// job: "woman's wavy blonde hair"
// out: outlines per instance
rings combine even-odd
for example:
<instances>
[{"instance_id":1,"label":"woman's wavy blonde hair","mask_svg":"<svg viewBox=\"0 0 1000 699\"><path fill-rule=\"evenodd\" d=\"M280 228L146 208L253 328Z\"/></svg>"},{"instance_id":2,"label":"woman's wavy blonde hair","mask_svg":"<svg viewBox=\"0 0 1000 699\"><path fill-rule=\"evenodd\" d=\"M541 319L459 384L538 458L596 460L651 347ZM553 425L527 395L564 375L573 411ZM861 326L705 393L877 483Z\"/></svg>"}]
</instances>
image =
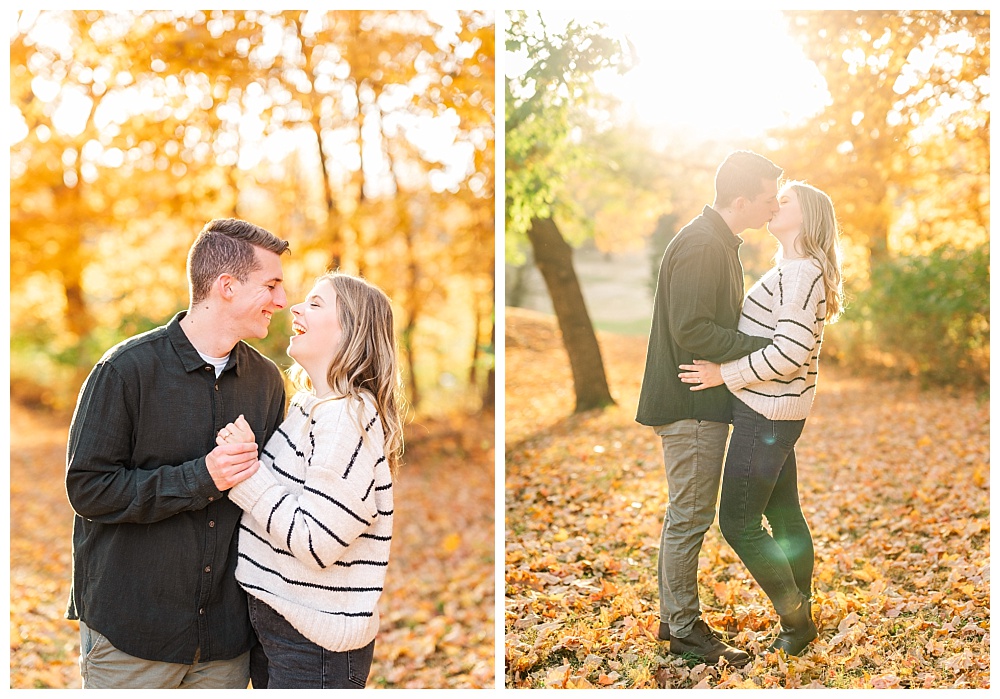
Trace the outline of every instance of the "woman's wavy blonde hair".
<instances>
[{"instance_id":1,"label":"woman's wavy blonde hair","mask_svg":"<svg viewBox=\"0 0 1000 699\"><path fill-rule=\"evenodd\" d=\"M802 214L802 227L801 234L796 242L801 243L804 253L816 260L822 271L826 293L826 309L825 322L834 323L843 311L844 299L842 272L842 254L839 242L840 228L831 198L824 192L813 186L801 181L785 181L781 189L794 188Z\"/></svg>"},{"instance_id":2,"label":"woman's wavy blonde hair","mask_svg":"<svg viewBox=\"0 0 1000 699\"><path fill-rule=\"evenodd\" d=\"M393 314L389 298L382 290L365 279L339 272L331 272L320 277L316 282L327 281L334 287L338 317L342 331L341 343L335 350L326 378L333 391L333 398L352 398L362 401L362 393L368 393L374 401L385 434L385 455L393 475L397 472L403 452L403 417L405 410L401 378L398 366ZM296 363L288 372L298 389L314 390L306 371ZM361 410L354 412L363 438L367 440L369 434L364 428Z\"/></svg>"}]
</instances>

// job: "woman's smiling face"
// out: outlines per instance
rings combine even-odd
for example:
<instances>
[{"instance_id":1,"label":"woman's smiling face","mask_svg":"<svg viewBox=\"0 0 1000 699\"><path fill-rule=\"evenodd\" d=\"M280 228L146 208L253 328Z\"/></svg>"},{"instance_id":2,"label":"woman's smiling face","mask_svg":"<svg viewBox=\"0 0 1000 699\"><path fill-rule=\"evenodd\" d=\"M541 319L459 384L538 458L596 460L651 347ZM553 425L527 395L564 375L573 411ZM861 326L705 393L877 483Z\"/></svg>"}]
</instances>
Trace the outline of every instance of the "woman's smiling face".
<instances>
[{"instance_id":1,"label":"woman's smiling face","mask_svg":"<svg viewBox=\"0 0 1000 699\"><path fill-rule=\"evenodd\" d=\"M287 354L309 372L311 377L315 377L314 370L325 374L331 364L335 351L340 345L343 333L339 316L337 296L332 283L327 280L321 280L311 290L304 301L291 307L293 318L292 331Z\"/></svg>"}]
</instances>

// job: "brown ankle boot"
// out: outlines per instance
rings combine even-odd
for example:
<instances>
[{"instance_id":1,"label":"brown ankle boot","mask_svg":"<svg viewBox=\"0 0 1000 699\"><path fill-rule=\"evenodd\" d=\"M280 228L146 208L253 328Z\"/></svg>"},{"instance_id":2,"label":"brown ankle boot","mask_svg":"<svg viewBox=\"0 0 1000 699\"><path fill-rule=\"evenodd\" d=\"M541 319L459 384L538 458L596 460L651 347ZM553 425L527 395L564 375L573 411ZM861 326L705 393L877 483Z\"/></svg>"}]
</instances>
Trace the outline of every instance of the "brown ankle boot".
<instances>
[{"instance_id":1,"label":"brown ankle boot","mask_svg":"<svg viewBox=\"0 0 1000 699\"><path fill-rule=\"evenodd\" d=\"M689 634L685 637L671 636L670 641L670 652L679 655L689 654L699 658L707 664L715 664L724 657L731 666L740 667L748 663L751 658L745 651L732 647L714 635L711 629L702 619L698 619Z\"/></svg>"},{"instance_id":2,"label":"brown ankle boot","mask_svg":"<svg viewBox=\"0 0 1000 699\"><path fill-rule=\"evenodd\" d=\"M739 631L730 631L711 626L706 623L711 633L722 641L732 641L738 635ZM671 636L670 629L668 622L660 621L658 631L658 640L666 642L670 641Z\"/></svg>"}]
</instances>

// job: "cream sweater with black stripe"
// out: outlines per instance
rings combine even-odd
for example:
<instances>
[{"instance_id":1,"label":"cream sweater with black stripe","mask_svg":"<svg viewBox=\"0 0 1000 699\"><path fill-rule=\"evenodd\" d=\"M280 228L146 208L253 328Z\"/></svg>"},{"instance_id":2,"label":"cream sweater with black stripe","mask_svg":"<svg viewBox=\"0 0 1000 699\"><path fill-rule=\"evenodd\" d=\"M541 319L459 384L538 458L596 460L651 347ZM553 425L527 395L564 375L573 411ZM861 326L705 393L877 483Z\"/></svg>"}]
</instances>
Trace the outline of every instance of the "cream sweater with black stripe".
<instances>
[{"instance_id":1,"label":"cream sweater with black stripe","mask_svg":"<svg viewBox=\"0 0 1000 699\"><path fill-rule=\"evenodd\" d=\"M818 365L826 314L825 286L820 266L811 258L798 258L783 261L766 273L751 289L744 302L738 330L744 333L771 339L773 344L739 359L722 364L722 376L730 391L751 409L772 420L801 420L808 416L814 398L818 375Z\"/></svg>"},{"instance_id":2,"label":"cream sweater with black stripe","mask_svg":"<svg viewBox=\"0 0 1000 699\"><path fill-rule=\"evenodd\" d=\"M308 639L327 650L342 651L363 647L373 640L379 627L378 601L384 586L392 531L393 503L391 474L384 453L384 432L372 401L366 395L361 418L368 437L364 440L356 418L357 402L346 399L322 400L302 391L292 398L287 417L261 451L262 468L229 491L229 497L244 510L239 535L236 578L247 592L274 608Z\"/></svg>"}]
</instances>

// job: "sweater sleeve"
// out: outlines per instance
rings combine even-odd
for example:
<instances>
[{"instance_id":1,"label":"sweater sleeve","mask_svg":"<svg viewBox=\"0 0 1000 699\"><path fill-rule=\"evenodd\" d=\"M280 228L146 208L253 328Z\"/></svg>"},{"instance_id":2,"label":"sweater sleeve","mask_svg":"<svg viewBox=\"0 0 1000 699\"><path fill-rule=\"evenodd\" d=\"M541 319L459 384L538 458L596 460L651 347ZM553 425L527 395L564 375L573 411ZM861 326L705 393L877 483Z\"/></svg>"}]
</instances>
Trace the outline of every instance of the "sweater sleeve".
<instances>
[{"instance_id":1,"label":"sweater sleeve","mask_svg":"<svg viewBox=\"0 0 1000 699\"><path fill-rule=\"evenodd\" d=\"M346 401L334 401L340 405L321 405L315 411L308 438L313 446L302 445L296 458L307 459L306 474L301 494L297 495L281 484L272 471L262 465L254 475L230 490L230 499L258 521L275 547L292 555L301 562L317 569L324 569L340 559L347 547L371 526L379 515L373 496L376 465L383 459L381 446L373 429L365 445L353 414L346 408ZM365 424L370 428L378 421L366 408ZM281 463L275 462L274 469L281 469Z\"/></svg>"},{"instance_id":2,"label":"sweater sleeve","mask_svg":"<svg viewBox=\"0 0 1000 699\"><path fill-rule=\"evenodd\" d=\"M773 290L762 287L770 296L775 309L773 317L776 321L771 342L764 348L739 359L721 364L722 379L732 392L753 384L777 380L794 373L801 367L808 364L818 340L815 330L819 305L824 297L824 285L821 273L814 264L804 264L781 270L776 278ZM751 314L759 303L748 297Z\"/></svg>"}]
</instances>

